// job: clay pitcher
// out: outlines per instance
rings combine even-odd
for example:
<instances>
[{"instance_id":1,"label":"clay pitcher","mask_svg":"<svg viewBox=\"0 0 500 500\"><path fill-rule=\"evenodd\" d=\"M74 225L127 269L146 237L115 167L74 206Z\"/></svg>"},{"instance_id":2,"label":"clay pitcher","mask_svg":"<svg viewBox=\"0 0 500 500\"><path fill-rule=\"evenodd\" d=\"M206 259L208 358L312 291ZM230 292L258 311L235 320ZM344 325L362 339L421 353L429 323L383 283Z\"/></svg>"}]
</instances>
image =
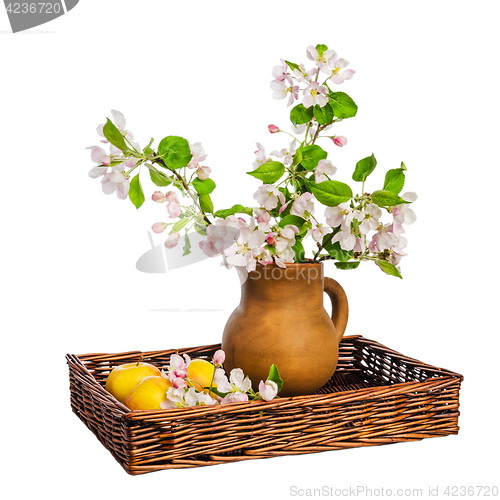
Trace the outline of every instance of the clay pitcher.
<instances>
[{"instance_id":1,"label":"clay pitcher","mask_svg":"<svg viewBox=\"0 0 500 500\"><path fill-rule=\"evenodd\" d=\"M338 360L338 346L346 328L348 316L348 302L345 292L335 280L323 276L323 263L306 263L302 264L287 264L286 270L274 265L257 265L257 269L249 273L241 288L241 301L228 320L223 333L222 348L226 354L224 366L228 374L232 368L241 368L250 378L256 392L260 380L266 381L272 363L276 364L284 384L279 396L287 396L312 394L324 385L334 373ZM328 294L332 303L333 314L331 319L323 306L323 291Z\"/></svg>"}]
</instances>

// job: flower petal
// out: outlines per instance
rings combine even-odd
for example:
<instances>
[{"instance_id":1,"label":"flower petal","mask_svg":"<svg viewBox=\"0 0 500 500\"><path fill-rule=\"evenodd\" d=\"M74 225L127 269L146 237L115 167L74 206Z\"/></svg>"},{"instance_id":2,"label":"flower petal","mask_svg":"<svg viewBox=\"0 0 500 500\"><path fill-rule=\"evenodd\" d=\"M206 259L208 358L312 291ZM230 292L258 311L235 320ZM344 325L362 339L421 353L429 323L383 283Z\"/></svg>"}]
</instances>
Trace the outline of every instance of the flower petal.
<instances>
[{"instance_id":1,"label":"flower petal","mask_svg":"<svg viewBox=\"0 0 500 500\"><path fill-rule=\"evenodd\" d=\"M122 131L124 131L126 126L126 120L124 116L120 111L116 110L111 110L111 113L113 117L114 124Z\"/></svg>"},{"instance_id":2,"label":"flower petal","mask_svg":"<svg viewBox=\"0 0 500 500\"><path fill-rule=\"evenodd\" d=\"M339 67L337 68L342 69L348 66L349 64L349 63L346 59L342 58L339 58L336 62L336 67Z\"/></svg>"}]
</instances>

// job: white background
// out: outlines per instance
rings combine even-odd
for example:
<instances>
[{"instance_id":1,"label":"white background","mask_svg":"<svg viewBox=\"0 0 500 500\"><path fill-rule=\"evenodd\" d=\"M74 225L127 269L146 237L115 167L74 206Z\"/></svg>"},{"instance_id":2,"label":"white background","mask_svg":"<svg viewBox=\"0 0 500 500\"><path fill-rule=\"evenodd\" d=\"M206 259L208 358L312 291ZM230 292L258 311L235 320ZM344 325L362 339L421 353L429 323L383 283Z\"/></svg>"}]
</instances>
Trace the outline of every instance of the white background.
<instances>
[{"instance_id":1,"label":"white background","mask_svg":"<svg viewBox=\"0 0 500 500\"><path fill-rule=\"evenodd\" d=\"M498 464L498 270L498 92L499 70L496 2L316 2L175 2L84 0L64 17L24 33L12 35L5 12L0 12L1 90L2 323L1 404L4 489L12 484L14 498L101 498L120 497L197 498L226 491L241 498L289 498L290 488L350 487L423 488L451 485L493 485ZM402 261L403 280L386 276L369 262L348 273L327 264L326 274L339 280L349 296L351 316L346 334L362 334L414 358L464 374L459 435L396 445L245 462L197 469L164 471L130 478L70 410L66 353L116 352L204 345L220 341L225 321L240 298L236 272L223 270L215 259L165 274L142 274L135 269L135 260L150 247L146 232L152 223L163 219L164 208L149 201L137 212L130 202L103 195L98 182L86 176L92 165L86 147L98 143L94 128L115 108L122 111L140 144L175 133L204 145L217 187L213 197L217 210L237 203L250 204L259 182L245 175L254 159L255 141L262 142L268 151L288 145L288 137L268 134L267 124L288 125L286 102L271 99L271 69L281 58L306 63L305 47L323 42L350 61L357 75L339 88L352 96L360 108L357 117L339 124L336 132L349 138L346 148L330 148L338 180L349 182L356 161L375 152L379 165L367 184L369 190L380 188L386 170L405 162L408 168L406 189L418 192L417 222L407 229L409 256Z\"/></svg>"}]
</instances>

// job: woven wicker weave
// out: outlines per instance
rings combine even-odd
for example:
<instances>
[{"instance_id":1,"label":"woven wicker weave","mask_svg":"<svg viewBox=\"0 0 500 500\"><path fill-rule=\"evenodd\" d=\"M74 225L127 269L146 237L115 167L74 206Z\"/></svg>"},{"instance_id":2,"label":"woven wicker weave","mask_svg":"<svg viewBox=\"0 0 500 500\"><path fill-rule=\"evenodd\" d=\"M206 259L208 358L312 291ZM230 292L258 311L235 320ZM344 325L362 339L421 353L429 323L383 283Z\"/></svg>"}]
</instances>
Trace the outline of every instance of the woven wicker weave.
<instances>
[{"instance_id":1,"label":"woven wicker weave","mask_svg":"<svg viewBox=\"0 0 500 500\"><path fill-rule=\"evenodd\" d=\"M221 345L163 351L104 354L66 355L70 373L71 406L73 410L129 474L140 474L165 469L203 466L250 459L317 452L416 440L458 433L459 393L462 375L431 366L407 357L362 336L350 336L341 340L339 366L330 381L314 395L274 399L269 402L259 401L178 409L132 412L103 389L111 368L124 363L138 361L140 357L159 367L166 367L172 352L187 353L192 357L210 357Z\"/></svg>"}]
</instances>

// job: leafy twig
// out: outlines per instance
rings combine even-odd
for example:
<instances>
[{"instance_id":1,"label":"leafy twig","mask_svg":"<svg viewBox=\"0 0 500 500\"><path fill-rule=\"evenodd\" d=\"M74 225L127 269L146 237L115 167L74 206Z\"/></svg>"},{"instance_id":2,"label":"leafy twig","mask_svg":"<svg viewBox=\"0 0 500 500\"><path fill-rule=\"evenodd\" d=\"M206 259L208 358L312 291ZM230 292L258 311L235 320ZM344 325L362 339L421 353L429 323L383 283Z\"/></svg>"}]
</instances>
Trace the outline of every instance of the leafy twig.
<instances>
[{"instance_id":1,"label":"leafy twig","mask_svg":"<svg viewBox=\"0 0 500 500\"><path fill-rule=\"evenodd\" d=\"M320 245L313 259L313 263L317 262L317 259L320 253L324 248L333 238L340 230L340 226L339 226L333 230L328 236L324 242Z\"/></svg>"},{"instance_id":2,"label":"leafy twig","mask_svg":"<svg viewBox=\"0 0 500 500\"><path fill-rule=\"evenodd\" d=\"M203 216L204 221L209 225L212 224L204 212L199 204L198 200L194 194L190 190L183 177L175 170L168 167L162 158L158 158L151 162L154 163L158 163L165 168L171 171L178 179L182 184L184 188L189 195L200 212Z\"/></svg>"}]
</instances>

